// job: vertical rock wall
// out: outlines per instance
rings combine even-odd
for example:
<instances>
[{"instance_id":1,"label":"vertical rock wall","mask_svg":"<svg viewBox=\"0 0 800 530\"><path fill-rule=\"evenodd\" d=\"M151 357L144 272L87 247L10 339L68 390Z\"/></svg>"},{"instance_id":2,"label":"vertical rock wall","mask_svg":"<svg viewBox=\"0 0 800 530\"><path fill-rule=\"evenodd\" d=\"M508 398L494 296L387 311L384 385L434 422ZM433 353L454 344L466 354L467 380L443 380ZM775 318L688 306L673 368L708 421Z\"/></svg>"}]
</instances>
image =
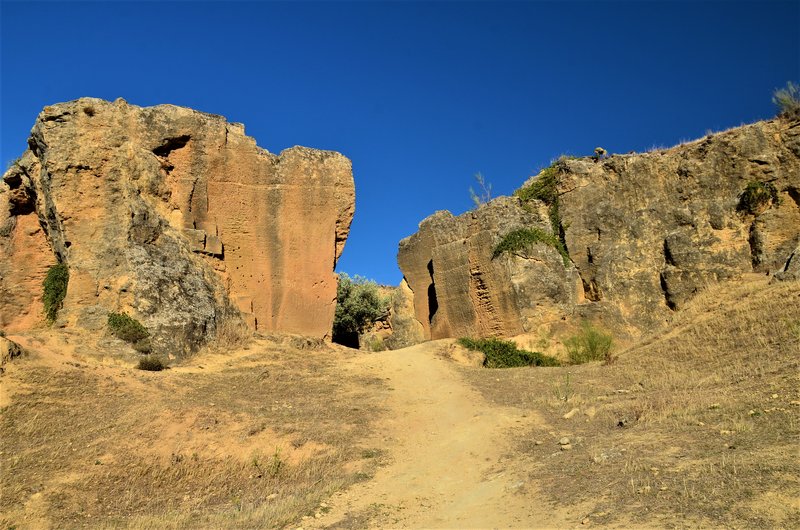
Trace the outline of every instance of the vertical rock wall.
<instances>
[{"instance_id":1,"label":"vertical rock wall","mask_svg":"<svg viewBox=\"0 0 800 530\"><path fill-rule=\"evenodd\" d=\"M557 165L560 224L572 264L564 268L556 249L539 243L536 252L526 256L510 255L491 259L492 249L514 228L533 227L552 232L545 203L502 197L459 217L440 211L421 222L418 232L400 242L398 263L414 295L415 313L428 338L467 336L507 336L534 330L541 324L572 316L604 319L607 326L633 334L662 322L708 284L733 279L745 273L774 273L787 268L787 260L800 243L800 123L775 120L740 127L666 150L642 154L618 155L602 160L584 159L561 160ZM743 207L743 196L749 185L772 195L751 208Z\"/></svg>"},{"instance_id":2,"label":"vertical rock wall","mask_svg":"<svg viewBox=\"0 0 800 530\"><path fill-rule=\"evenodd\" d=\"M100 328L108 311L129 311L139 317L156 334L155 343L165 349L189 351L212 335L221 321L242 315L254 329L286 331L324 337L330 333L336 294L335 263L342 251L354 211L354 187L350 161L338 153L294 147L276 156L258 147L239 124L228 123L221 117L170 105L142 108L124 103L87 98L45 108L35 123L25 155L6 174L0 190L0 249L3 253L0 290L21 293L1 303L0 320L8 327L25 327L31 323L18 315L38 315L42 272L56 260L66 262L70 270L69 288L60 319L66 324ZM30 251L41 257L42 266L16 275L27 255L18 246L27 237Z\"/></svg>"}]
</instances>

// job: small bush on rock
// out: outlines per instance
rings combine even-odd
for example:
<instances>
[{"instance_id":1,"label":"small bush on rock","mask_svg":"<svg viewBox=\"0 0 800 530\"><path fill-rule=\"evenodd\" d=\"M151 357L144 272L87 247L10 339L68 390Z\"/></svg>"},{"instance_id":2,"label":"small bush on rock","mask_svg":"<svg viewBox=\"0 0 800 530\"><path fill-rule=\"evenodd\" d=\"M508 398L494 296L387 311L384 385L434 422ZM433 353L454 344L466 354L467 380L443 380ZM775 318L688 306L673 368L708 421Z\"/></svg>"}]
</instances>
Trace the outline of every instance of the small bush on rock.
<instances>
[{"instance_id":1,"label":"small bush on rock","mask_svg":"<svg viewBox=\"0 0 800 530\"><path fill-rule=\"evenodd\" d=\"M493 259L504 253L510 253L525 258L529 257L533 244L542 243L556 249L562 257L565 266L569 266L570 258L562 242L556 236L537 227L515 230L505 235L493 252Z\"/></svg>"},{"instance_id":2,"label":"small bush on rock","mask_svg":"<svg viewBox=\"0 0 800 530\"><path fill-rule=\"evenodd\" d=\"M779 108L779 116L786 119L795 120L800 120L800 86L790 81L785 88L779 89L775 91L772 100Z\"/></svg>"},{"instance_id":3,"label":"small bush on rock","mask_svg":"<svg viewBox=\"0 0 800 530\"><path fill-rule=\"evenodd\" d=\"M737 207L738 211L754 215L759 213L765 206L772 203L777 204L779 201L778 191L773 184L756 181L750 181L740 197Z\"/></svg>"},{"instance_id":4,"label":"small bush on rock","mask_svg":"<svg viewBox=\"0 0 800 530\"><path fill-rule=\"evenodd\" d=\"M612 362L613 358L611 351L613 343L613 339L611 335L602 332L593 327L589 322L583 322L579 333L570 337L564 341L571 364L581 364L592 361L603 361L608 364Z\"/></svg>"},{"instance_id":5,"label":"small bush on rock","mask_svg":"<svg viewBox=\"0 0 800 530\"><path fill-rule=\"evenodd\" d=\"M62 307L64 299L66 295L69 278L69 272L66 264L60 263L50 267L43 282L43 302L45 315L47 319L51 323L55 321L58 310Z\"/></svg>"},{"instance_id":6,"label":"small bush on rock","mask_svg":"<svg viewBox=\"0 0 800 530\"><path fill-rule=\"evenodd\" d=\"M140 322L124 313L109 312L107 321L109 329L114 336L129 343L135 344L145 340L150 336L148 332ZM149 352L149 340L147 344Z\"/></svg>"},{"instance_id":7,"label":"small bush on rock","mask_svg":"<svg viewBox=\"0 0 800 530\"><path fill-rule=\"evenodd\" d=\"M137 365L137 369L147 371L162 371L167 367L161 359L157 357L148 355L141 358Z\"/></svg>"},{"instance_id":8,"label":"small bush on rock","mask_svg":"<svg viewBox=\"0 0 800 530\"><path fill-rule=\"evenodd\" d=\"M482 339L461 338L457 342L468 349L481 352L487 355L483 365L488 368L503 368L527 366L560 366L558 360L540 353L519 349L514 342L492 338Z\"/></svg>"}]
</instances>

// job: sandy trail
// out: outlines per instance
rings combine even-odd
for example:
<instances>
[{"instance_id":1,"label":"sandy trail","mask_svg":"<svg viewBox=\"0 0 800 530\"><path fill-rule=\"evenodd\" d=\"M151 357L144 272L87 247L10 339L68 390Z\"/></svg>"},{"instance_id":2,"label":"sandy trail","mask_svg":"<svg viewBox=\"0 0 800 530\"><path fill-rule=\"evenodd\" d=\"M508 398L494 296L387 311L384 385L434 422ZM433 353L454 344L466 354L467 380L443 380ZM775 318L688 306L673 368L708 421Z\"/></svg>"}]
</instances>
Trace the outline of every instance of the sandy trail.
<instances>
[{"instance_id":1,"label":"sandy trail","mask_svg":"<svg viewBox=\"0 0 800 530\"><path fill-rule=\"evenodd\" d=\"M332 511L306 525L318 528L356 527L449 528L509 528L562 527L571 525L539 504L530 502L537 494L524 469L514 469L504 457L514 450L508 435L523 432L533 425L542 424L542 419L515 409L505 409L490 405L461 379L455 366L435 353L442 346L433 341L404 349L361 356L348 363L347 368L386 379L392 389L387 404L389 411L372 446L384 448L390 456L391 463L378 471L372 480L358 484L330 501Z\"/></svg>"}]
</instances>

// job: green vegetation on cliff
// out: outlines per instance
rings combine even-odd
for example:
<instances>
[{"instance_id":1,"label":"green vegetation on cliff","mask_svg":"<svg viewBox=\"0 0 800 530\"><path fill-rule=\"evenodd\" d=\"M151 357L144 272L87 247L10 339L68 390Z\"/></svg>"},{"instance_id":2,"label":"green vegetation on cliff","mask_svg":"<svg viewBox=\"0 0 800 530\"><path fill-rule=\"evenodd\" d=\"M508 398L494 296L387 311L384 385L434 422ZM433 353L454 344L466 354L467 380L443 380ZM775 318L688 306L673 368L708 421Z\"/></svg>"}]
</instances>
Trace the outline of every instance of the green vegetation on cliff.
<instances>
[{"instance_id":1,"label":"green vegetation on cliff","mask_svg":"<svg viewBox=\"0 0 800 530\"><path fill-rule=\"evenodd\" d=\"M539 243L543 243L556 249L562 257L565 266L569 266L570 258L562 242L554 234L546 232L538 227L518 229L505 235L495 248L493 252L493 259L504 253L510 253L525 258L529 257L529 254L533 245Z\"/></svg>"},{"instance_id":2,"label":"green vegetation on cliff","mask_svg":"<svg viewBox=\"0 0 800 530\"><path fill-rule=\"evenodd\" d=\"M560 177L566 170L565 159L562 157L540 172L531 184L517 190L514 194L524 202L535 200L543 201L548 207L548 214L554 237L558 243L553 245L547 239L537 239L555 247L564 259L565 266L569 266L570 260L565 238L565 229L561 218L558 186L560 182ZM526 238L530 240L534 235L529 233ZM514 238L518 239L521 237L518 233Z\"/></svg>"},{"instance_id":3,"label":"green vegetation on cliff","mask_svg":"<svg viewBox=\"0 0 800 530\"><path fill-rule=\"evenodd\" d=\"M147 339L149 333L143 325L137 320L124 313L109 312L107 321L109 329L114 336L129 343L137 344Z\"/></svg>"},{"instance_id":4,"label":"green vegetation on cliff","mask_svg":"<svg viewBox=\"0 0 800 530\"><path fill-rule=\"evenodd\" d=\"M63 301L66 295L69 278L69 273L67 265L62 262L51 267L48 271L43 283L43 300L44 310L46 317L49 322L55 321L58 310L62 307Z\"/></svg>"}]
</instances>

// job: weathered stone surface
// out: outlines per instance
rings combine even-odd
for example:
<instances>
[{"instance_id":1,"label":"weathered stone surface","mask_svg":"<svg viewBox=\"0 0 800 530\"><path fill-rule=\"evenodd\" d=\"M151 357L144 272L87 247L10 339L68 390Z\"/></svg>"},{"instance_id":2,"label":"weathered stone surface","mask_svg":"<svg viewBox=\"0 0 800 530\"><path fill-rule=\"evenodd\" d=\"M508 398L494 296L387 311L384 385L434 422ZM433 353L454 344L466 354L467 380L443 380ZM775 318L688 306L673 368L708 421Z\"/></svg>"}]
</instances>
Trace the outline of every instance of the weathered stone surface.
<instances>
[{"instance_id":1,"label":"weathered stone surface","mask_svg":"<svg viewBox=\"0 0 800 530\"><path fill-rule=\"evenodd\" d=\"M438 212L421 222L419 232L401 241L398 262L414 295L415 311L426 339L467 336L501 336L514 335L526 331L543 319L557 318L576 303L578 275L573 265L565 265L557 249L544 244L535 245L529 259L513 255L503 255L493 258L493 250L506 233L522 227L536 226L545 231L551 231L546 211L541 208L525 208L517 198L502 197L458 217L446 212Z\"/></svg>"},{"instance_id":2,"label":"weathered stone surface","mask_svg":"<svg viewBox=\"0 0 800 530\"><path fill-rule=\"evenodd\" d=\"M782 269L774 275L774 280L783 281L800 280L800 244L787 259Z\"/></svg>"},{"instance_id":3,"label":"weathered stone surface","mask_svg":"<svg viewBox=\"0 0 800 530\"><path fill-rule=\"evenodd\" d=\"M414 294L415 313L428 338L471 336L513 335L559 318L576 317L600 318L613 328L633 333L662 322L705 286L749 272L774 272L786 268L786 259L800 243L800 159L796 145L800 145L800 123L775 120L737 128L667 150L643 154L617 155L604 160L578 159L561 161L558 189L561 225L573 267L559 268L560 258L554 249L541 244L541 255L525 258L514 256L490 259L492 249L503 235L521 226L549 229L544 203L534 200L524 204L518 198L501 198L458 217L440 211L421 222L419 232L400 242L398 262ZM756 181L775 187L778 201L769 200L753 213L737 208L747 184Z\"/></svg>"},{"instance_id":4,"label":"weathered stone surface","mask_svg":"<svg viewBox=\"0 0 800 530\"><path fill-rule=\"evenodd\" d=\"M154 347L172 353L190 351L210 337L221 320L240 314L258 330L278 330L323 337L330 333L336 295L336 281L333 270L345 242L354 210L354 187L350 161L338 153L294 147L276 156L258 147L239 124L228 123L221 117L169 105L141 108L125 103L86 98L45 108L35 123L25 155L5 176L0 192L0 292L12 294L0 300L0 325L23 328L31 323L17 315L40 315L41 278L55 260L69 264L70 286L58 321L63 325L100 326L108 311L126 311L139 318L154 335Z\"/></svg>"},{"instance_id":5,"label":"weathered stone surface","mask_svg":"<svg viewBox=\"0 0 800 530\"><path fill-rule=\"evenodd\" d=\"M416 318L414 308L414 299L413 294L406 281L402 280L391 296L389 317L388 317L391 333L384 341L387 348L392 350L399 349L419 343L424 340L424 328Z\"/></svg>"},{"instance_id":6,"label":"weathered stone surface","mask_svg":"<svg viewBox=\"0 0 800 530\"><path fill-rule=\"evenodd\" d=\"M4 366L13 359L22 355L23 351L21 347L16 343L4 337L0 337L0 374L3 374L5 370Z\"/></svg>"}]
</instances>

